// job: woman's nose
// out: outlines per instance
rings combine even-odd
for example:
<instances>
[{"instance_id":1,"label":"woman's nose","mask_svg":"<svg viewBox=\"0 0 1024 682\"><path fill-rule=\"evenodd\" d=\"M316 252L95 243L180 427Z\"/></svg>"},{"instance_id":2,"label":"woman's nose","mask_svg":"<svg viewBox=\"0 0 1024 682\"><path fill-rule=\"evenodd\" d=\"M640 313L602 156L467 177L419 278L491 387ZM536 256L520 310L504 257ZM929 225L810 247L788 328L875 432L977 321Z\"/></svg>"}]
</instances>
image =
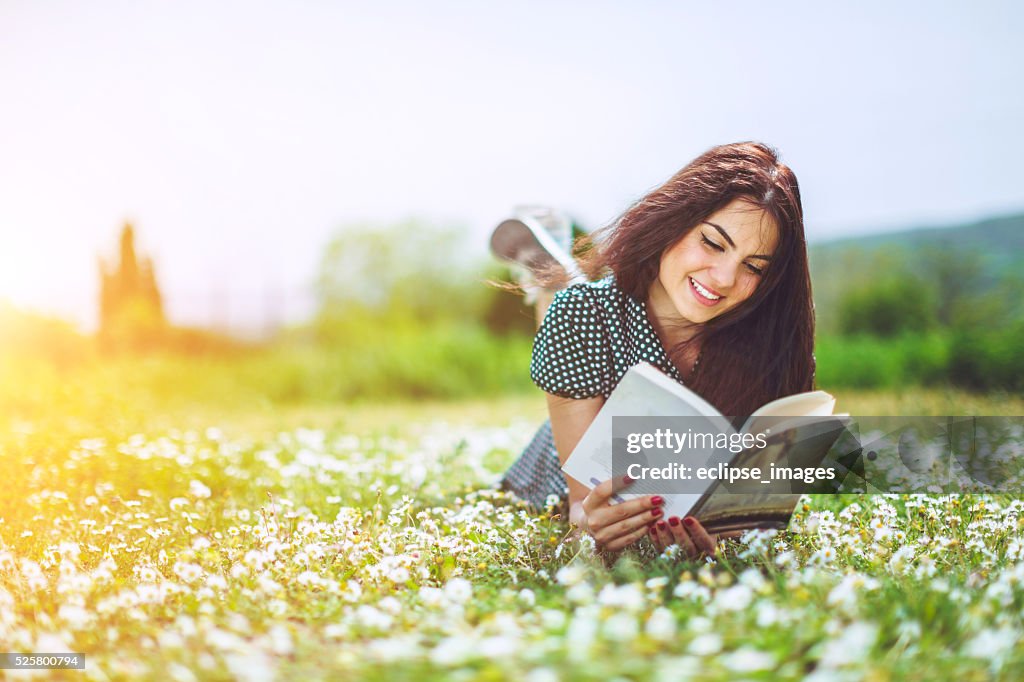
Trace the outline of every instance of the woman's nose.
<instances>
[{"instance_id":1,"label":"woman's nose","mask_svg":"<svg viewBox=\"0 0 1024 682\"><path fill-rule=\"evenodd\" d=\"M722 290L732 287L736 279L738 265L726 259L722 259L713 266L710 270L712 281L708 284L723 294Z\"/></svg>"}]
</instances>

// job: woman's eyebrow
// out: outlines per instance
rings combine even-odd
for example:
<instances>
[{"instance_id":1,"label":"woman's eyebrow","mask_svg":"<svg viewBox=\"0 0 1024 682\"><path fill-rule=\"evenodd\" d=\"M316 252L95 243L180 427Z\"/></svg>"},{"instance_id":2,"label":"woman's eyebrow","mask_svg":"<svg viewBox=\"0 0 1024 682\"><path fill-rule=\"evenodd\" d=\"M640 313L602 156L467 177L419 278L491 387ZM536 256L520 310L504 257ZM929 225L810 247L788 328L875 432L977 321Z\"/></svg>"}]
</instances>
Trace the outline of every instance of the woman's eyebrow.
<instances>
[{"instance_id":1,"label":"woman's eyebrow","mask_svg":"<svg viewBox=\"0 0 1024 682\"><path fill-rule=\"evenodd\" d=\"M714 223L705 220L703 223L715 228L733 249L737 247L727 232L720 226ZM760 255L752 255L748 257L758 259L768 261L772 260L771 256L758 254Z\"/></svg>"}]
</instances>

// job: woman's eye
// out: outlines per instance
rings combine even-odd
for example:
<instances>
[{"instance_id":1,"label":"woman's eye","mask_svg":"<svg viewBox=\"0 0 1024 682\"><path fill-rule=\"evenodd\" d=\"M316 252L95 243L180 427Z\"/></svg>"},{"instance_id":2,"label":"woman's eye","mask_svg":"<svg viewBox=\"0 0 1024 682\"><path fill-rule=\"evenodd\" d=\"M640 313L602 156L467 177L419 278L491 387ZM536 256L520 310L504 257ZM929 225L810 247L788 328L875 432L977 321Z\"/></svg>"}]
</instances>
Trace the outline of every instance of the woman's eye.
<instances>
[{"instance_id":1,"label":"woman's eye","mask_svg":"<svg viewBox=\"0 0 1024 682\"><path fill-rule=\"evenodd\" d=\"M750 272L758 276L764 275L764 270L750 263L745 263L746 266Z\"/></svg>"},{"instance_id":2,"label":"woman's eye","mask_svg":"<svg viewBox=\"0 0 1024 682\"><path fill-rule=\"evenodd\" d=\"M701 236L702 242L707 246L715 250L720 252L725 251L723 247L709 239L702 233Z\"/></svg>"}]
</instances>

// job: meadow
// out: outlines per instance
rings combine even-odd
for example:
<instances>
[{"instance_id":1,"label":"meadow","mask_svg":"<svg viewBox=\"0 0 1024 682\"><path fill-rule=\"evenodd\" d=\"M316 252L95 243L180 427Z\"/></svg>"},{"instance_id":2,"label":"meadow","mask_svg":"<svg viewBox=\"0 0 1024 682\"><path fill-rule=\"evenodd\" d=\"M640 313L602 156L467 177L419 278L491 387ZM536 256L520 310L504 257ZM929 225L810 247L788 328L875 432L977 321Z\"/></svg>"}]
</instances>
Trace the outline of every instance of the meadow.
<instances>
[{"instance_id":1,"label":"meadow","mask_svg":"<svg viewBox=\"0 0 1024 682\"><path fill-rule=\"evenodd\" d=\"M1024 550L1021 500L1003 496L816 496L803 499L788 531L750 533L723 546L716 561L687 561L643 543L615 556L602 555L574 535L556 509L530 510L492 486L544 417L543 398L529 388L496 397L444 402L340 402L289 399L260 392L259 371L247 378L228 360L198 366L185 360L135 361L59 371L48 364L8 358L0 362L0 457L4 473L0 517L0 650L86 653L86 671L42 672L55 679L288 679L623 680L808 679L1009 680L1024 677ZM836 390L841 409L857 414L1024 414L1020 397L917 388L900 391Z\"/></svg>"}]
</instances>

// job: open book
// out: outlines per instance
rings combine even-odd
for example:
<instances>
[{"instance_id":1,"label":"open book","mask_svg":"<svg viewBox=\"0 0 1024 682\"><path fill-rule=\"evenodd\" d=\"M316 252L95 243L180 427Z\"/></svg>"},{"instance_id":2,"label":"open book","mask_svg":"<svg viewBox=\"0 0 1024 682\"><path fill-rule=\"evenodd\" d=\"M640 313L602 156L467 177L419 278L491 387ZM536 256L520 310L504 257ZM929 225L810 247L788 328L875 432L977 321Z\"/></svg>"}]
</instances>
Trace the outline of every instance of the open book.
<instances>
[{"instance_id":1,"label":"open book","mask_svg":"<svg viewBox=\"0 0 1024 682\"><path fill-rule=\"evenodd\" d=\"M844 415L832 416L835 400L830 394L818 390L781 398L760 408L738 429L704 399L645 362L628 370L562 467L562 471L590 489L605 480L641 471L637 464L667 463L647 449L631 448L635 455L625 454L623 433L613 433L613 419L620 416L632 419L614 421L619 426L676 423L707 436L700 447L678 447L670 467L690 468L691 478L685 481L643 479L616 493L616 502L656 493L665 497L664 517L693 515L711 532L758 528L785 528L802 493L809 489L804 480L794 481L786 476L816 471L844 429ZM719 478L699 479L691 473L700 470L721 476L723 468L761 472L761 479L723 480ZM721 446L731 438L733 446L743 439L744 448ZM675 421L640 419L672 417ZM782 480L766 480L778 475ZM640 445L634 437L630 444Z\"/></svg>"}]
</instances>

